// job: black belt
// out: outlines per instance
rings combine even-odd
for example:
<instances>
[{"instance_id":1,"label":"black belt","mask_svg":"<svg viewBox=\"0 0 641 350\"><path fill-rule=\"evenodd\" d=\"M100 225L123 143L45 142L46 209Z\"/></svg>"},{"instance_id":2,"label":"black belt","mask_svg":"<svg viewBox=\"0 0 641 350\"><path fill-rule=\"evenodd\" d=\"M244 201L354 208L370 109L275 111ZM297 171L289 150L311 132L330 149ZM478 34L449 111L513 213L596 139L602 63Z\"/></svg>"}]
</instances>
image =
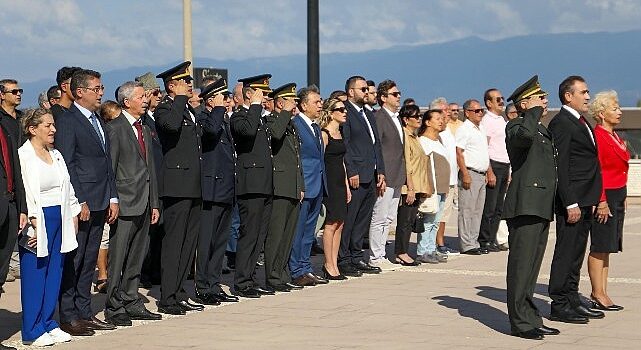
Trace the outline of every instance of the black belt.
<instances>
[{"instance_id":1,"label":"black belt","mask_svg":"<svg viewBox=\"0 0 641 350\"><path fill-rule=\"evenodd\" d=\"M482 172L472 168L468 167L467 168L467 169L473 172L477 173L481 175L486 175L486 172Z\"/></svg>"}]
</instances>

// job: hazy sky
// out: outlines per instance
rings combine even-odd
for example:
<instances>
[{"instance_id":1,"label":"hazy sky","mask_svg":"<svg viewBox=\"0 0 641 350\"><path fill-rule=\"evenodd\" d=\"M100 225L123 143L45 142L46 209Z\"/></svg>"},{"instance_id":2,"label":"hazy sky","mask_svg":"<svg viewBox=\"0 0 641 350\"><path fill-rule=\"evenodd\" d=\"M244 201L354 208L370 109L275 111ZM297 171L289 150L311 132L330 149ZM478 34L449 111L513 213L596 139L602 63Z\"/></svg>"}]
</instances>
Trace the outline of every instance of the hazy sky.
<instances>
[{"instance_id":1,"label":"hazy sky","mask_svg":"<svg viewBox=\"0 0 641 350\"><path fill-rule=\"evenodd\" d=\"M182 0L119 0L97 1L63 0L0 0L0 48L3 58L0 68L0 77L13 77L26 82L54 76L57 69L64 65L77 65L103 71L133 66L160 65L179 60L182 56ZM490 40L535 33L618 31L641 29L641 0L553 0L519 1L485 0L406 0L320 0L321 53L359 51L390 47L399 44L427 44L474 36ZM241 60L245 58L306 53L306 0L193 0L193 33L194 57ZM592 49L586 44L586 55Z\"/></svg>"}]
</instances>

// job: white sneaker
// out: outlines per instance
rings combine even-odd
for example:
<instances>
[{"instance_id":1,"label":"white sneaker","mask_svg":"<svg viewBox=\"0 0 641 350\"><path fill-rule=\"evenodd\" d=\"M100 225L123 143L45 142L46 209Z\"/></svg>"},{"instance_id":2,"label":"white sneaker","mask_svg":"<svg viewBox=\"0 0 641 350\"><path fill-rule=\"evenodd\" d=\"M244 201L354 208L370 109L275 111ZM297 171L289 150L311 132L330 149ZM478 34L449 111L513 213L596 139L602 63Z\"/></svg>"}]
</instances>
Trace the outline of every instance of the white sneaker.
<instances>
[{"instance_id":1,"label":"white sneaker","mask_svg":"<svg viewBox=\"0 0 641 350\"><path fill-rule=\"evenodd\" d=\"M29 345L41 347L54 345L55 343L54 339L53 339L49 333L44 333L34 341L23 341L24 346L25 345Z\"/></svg>"},{"instance_id":2,"label":"white sneaker","mask_svg":"<svg viewBox=\"0 0 641 350\"><path fill-rule=\"evenodd\" d=\"M60 328L56 328L48 332L51 337L52 337L55 343L60 343L67 342L71 341L72 338L70 334L61 330Z\"/></svg>"},{"instance_id":3,"label":"white sneaker","mask_svg":"<svg viewBox=\"0 0 641 350\"><path fill-rule=\"evenodd\" d=\"M388 259L384 258L383 259L373 260L375 261L370 261L370 265L378 267L383 271L394 271L397 267L395 264L391 263Z\"/></svg>"}]
</instances>

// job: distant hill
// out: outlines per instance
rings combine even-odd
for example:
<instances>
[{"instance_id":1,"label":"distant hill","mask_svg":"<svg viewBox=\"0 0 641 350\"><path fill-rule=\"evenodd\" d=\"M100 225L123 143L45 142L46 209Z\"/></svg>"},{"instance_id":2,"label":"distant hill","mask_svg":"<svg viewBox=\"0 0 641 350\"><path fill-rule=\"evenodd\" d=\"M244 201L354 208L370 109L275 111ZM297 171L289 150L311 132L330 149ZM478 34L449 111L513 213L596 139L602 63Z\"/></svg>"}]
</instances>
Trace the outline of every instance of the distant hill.
<instances>
[{"instance_id":1,"label":"distant hill","mask_svg":"<svg viewBox=\"0 0 641 350\"><path fill-rule=\"evenodd\" d=\"M538 74L543 88L551 94L550 102L552 106L559 106L556 91L561 80L570 74L579 74L586 78L592 92L608 89L617 89L622 106L634 106L641 97L641 70L638 63L641 53L641 31L530 35L495 41L488 41L473 37L445 43L415 46L398 46L386 49L355 53L334 53L321 55L321 90L325 96L334 90L343 88L345 79L352 75L362 75L377 82L387 78L395 80L403 93L403 98L414 97L423 106L436 97L441 96L460 103L469 98L482 98L483 91L490 87L499 88L506 97L520 84L534 74ZM268 72L273 74L272 85L276 86L291 81L297 82L299 86L306 83L306 55L289 56L240 60L219 60L207 58L195 58L197 67L228 68L231 84L239 77ZM130 67L112 71L103 72L103 82L107 88L105 98L113 99L113 91L117 85L147 71L159 72L178 62L168 62L162 66ZM39 92L54 84L52 71L52 79L21 84L25 88L24 105L34 105Z\"/></svg>"}]
</instances>

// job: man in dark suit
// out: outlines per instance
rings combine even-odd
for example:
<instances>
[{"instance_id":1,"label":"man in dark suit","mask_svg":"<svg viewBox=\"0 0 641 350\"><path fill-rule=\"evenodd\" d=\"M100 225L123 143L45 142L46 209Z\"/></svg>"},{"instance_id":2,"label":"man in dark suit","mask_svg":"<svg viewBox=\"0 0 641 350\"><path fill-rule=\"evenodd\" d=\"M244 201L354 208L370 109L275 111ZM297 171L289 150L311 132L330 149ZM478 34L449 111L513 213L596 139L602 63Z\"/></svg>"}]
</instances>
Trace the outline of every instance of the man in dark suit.
<instances>
[{"instance_id":1,"label":"man in dark suit","mask_svg":"<svg viewBox=\"0 0 641 350\"><path fill-rule=\"evenodd\" d=\"M0 295L4 292L3 287L9 268L10 260L17 238L16 231L27 223L27 209L20 165L18 157L16 140L12 137L5 126L7 122L14 122L5 118L8 118L0 114Z\"/></svg>"},{"instance_id":2,"label":"man in dark suit","mask_svg":"<svg viewBox=\"0 0 641 350\"><path fill-rule=\"evenodd\" d=\"M110 141L101 120L95 112L99 107L104 90L99 73L91 70L79 70L71 79L70 87L75 99L69 109L56 120L57 131L55 135L56 147L64 157L73 187L81 207L77 236L78 249L66 254L61 287L59 311L62 330L72 335L92 335L95 330L114 329L113 325L98 320L94 315L91 308L91 285L105 221L110 224L114 223L118 215L119 207L110 154Z\"/></svg>"},{"instance_id":3,"label":"man in dark suit","mask_svg":"<svg viewBox=\"0 0 641 350\"><path fill-rule=\"evenodd\" d=\"M145 112L147 101L142 83L136 82L126 82L118 88L118 102L122 109L121 115L108 124L106 129L111 143L111 156L120 208L119 216L115 224L111 228L109 250L109 279L105 309L105 319L117 326L130 326L133 320L160 320L161 315L152 313L145 308L144 303L138 296L139 277L148 243L149 224L158 222L160 213L154 162L151 146L151 138L148 128L142 125L140 118Z\"/></svg>"},{"instance_id":4,"label":"man in dark suit","mask_svg":"<svg viewBox=\"0 0 641 350\"><path fill-rule=\"evenodd\" d=\"M187 311L200 311L204 309L202 305L191 302L182 287L192 265L195 253L198 234L200 229L201 185L201 129L195 118L194 112L187 102L192 95L192 78L189 72L190 61L186 61L157 75L163 81L168 95L158 106L154 114L156 128L163 151L162 197L165 234L163 238L161 252L161 296L158 309L161 313L174 314L183 314Z\"/></svg>"},{"instance_id":5,"label":"man in dark suit","mask_svg":"<svg viewBox=\"0 0 641 350\"><path fill-rule=\"evenodd\" d=\"M296 105L296 86L293 82L274 89L269 95L274 101L274 111L265 117L271 134L271 139L273 158L273 172L274 196L271 217L265 243L265 273L267 286L281 292L303 288L292 283L288 268L288 262L298 220L301 200L303 199L305 190L300 155L300 142L298 132L292 120L292 111Z\"/></svg>"},{"instance_id":6,"label":"man in dark suit","mask_svg":"<svg viewBox=\"0 0 641 350\"><path fill-rule=\"evenodd\" d=\"M134 80L142 83L148 103L146 112L141 118L143 124L147 126L150 132L151 140L151 153L154 159L155 174L158 190L158 198L162 199L162 186L163 180L162 176L163 172L162 168L163 158L162 146L159 140L153 115L157 107L161 100L161 94L160 87L153 73L149 72L137 77ZM158 222L151 224L149 230L149 246L144 260L140 279L142 287L149 289L154 285L160 284L161 251L162 239L164 235L162 211Z\"/></svg>"},{"instance_id":7,"label":"man in dark suit","mask_svg":"<svg viewBox=\"0 0 641 350\"><path fill-rule=\"evenodd\" d=\"M225 117L226 109L225 105L229 103L229 95L226 81L221 79L204 87L200 96L203 100L204 109L196 118L203 130L202 140L203 154L201 183L203 202L201 210L201 225L198 242L195 280L197 301L210 305L217 305L223 302L236 302L239 298L226 294L220 286L224 254L230 232L232 207L235 201L235 159L233 141L229 125Z\"/></svg>"},{"instance_id":8,"label":"man in dark suit","mask_svg":"<svg viewBox=\"0 0 641 350\"><path fill-rule=\"evenodd\" d=\"M559 153L558 162L558 182L556 216L556 228L557 236L551 268L549 286L549 295L552 300L550 320L572 323L587 323L589 318L604 318L603 312L591 309L582 303L578 291L581 267L583 262L587 241L593 218L593 207L598 204L602 189L601 173L593 131L584 116L588 111L589 91L585 80L579 76L570 76L559 85L559 99L563 105L560 111L550 122L548 127L553 135Z\"/></svg>"},{"instance_id":9,"label":"man in dark suit","mask_svg":"<svg viewBox=\"0 0 641 350\"><path fill-rule=\"evenodd\" d=\"M298 105L300 113L294 117L293 122L297 129L301 141L300 146L300 157L304 176L305 190L289 261L289 266L294 284L303 286L328 283L328 280L315 274L312 268L310 257L312 244L315 240L316 227L322 203L323 198L327 193L327 184L324 159L324 146L321 135L321 130L318 124L314 122L320 115L322 104L319 90L315 85L299 89L298 95Z\"/></svg>"},{"instance_id":10,"label":"man in dark suit","mask_svg":"<svg viewBox=\"0 0 641 350\"><path fill-rule=\"evenodd\" d=\"M379 273L381 269L364 262L363 239L369 228L372 216L372 211L378 194L386 188L385 177L385 169L380 141L374 116L368 111L364 111L365 97L368 92L368 87L365 79L360 76L354 76L347 79L345 88L348 95L348 100L345 104L347 111L347 121L342 126L343 139L346 147L346 152L344 157L347 175L352 195L341 239L338 264L340 272L347 276L359 276L363 273Z\"/></svg>"},{"instance_id":11,"label":"man in dark suit","mask_svg":"<svg viewBox=\"0 0 641 350\"><path fill-rule=\"evenodd\" d=\"M540 315L533 301L533 294L541 264L547 243L550 223L553 219L555 188L556 188L556 151L552 137L548 130L540 123L540 119L547 113L547 93L540 88L538 77L534 76L515 90L507 101L513 101L520 113L520 117L508 122L506 129L506 146L512 166L512 179L504 205L504 217L508 222L510 248L507 267L507 302L509 318L513 335L529 339L541 339L546 335L560 334L558 330L544 326Z\"/></svg>"},{"instance_id":12,"label":"man in dark suit","mask_svg":"<svg viewBox=\"0 0 641 350\"><path fill-rule=\"evenodd\" d=\"M275 294L274 289L261 287L256 280L255 269L259 254L263 247L268 229L272 210L273 188L273 170L270 135L265 120L261 115L264 95L272 91L269 87L270 73L238 80L243 83L243 103L230 119L231 128L238 159L236 169L236 189L240 219L240 230L237 244L235 277L234 284L235 293L240 296L250 298L257 298L265 294Z\"/></svg>"},{"instance_id":13,"label":"man in dark suit","mask_svg":"<svg viewBox=\"0 0 641 350\"><path fill-rule=\"evenodd\" d=\"M385 80L378 84L377 92L378 102L381 107L374 114L381 146L386 172L386 186L382 191L382 195L378 196L373 210L371 223L369 229L370 264L382 268L390 269L394 266L386 257L386 244L389 233L389 227L396 218L401 194L401 188L406 182L406 170L404 154L404 132L397 112L400 106L400 98L401 94L395 82L391 80Z\"/></svg>"}]
</instances>

